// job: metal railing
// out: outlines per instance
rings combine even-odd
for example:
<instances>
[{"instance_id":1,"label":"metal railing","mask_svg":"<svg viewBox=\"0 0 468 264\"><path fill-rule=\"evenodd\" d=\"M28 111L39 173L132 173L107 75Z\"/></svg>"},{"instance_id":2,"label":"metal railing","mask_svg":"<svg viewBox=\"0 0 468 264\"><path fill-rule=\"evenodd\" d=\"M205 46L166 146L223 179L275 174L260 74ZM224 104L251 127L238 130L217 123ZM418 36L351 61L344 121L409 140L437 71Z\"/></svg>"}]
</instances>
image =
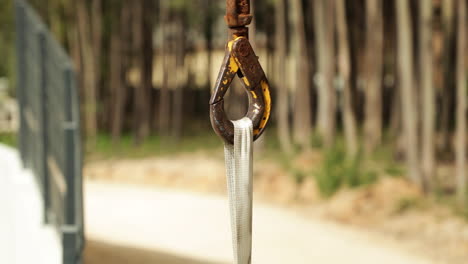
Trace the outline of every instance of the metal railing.
<instances>
[{"instance_id":1,"label":"metal railing","mask_svg":"<svg viewBox=\"0 0 468 264\"><path fill-rule=\"evenodd\" d=\"M20 112L19 146L22 160L25 167L30 168L35 176L43 198L45 211L44 215L46 224L54 225L62 240L64 264L72 264L81 263L81 256L84 244L83 198L82 181L82 155L80 135L79 110L79 104L75 73L70 59L29 4L22 0L15 0L17 39L17 63L18 71L17 94Z\"/></svg>"}]
</instances>

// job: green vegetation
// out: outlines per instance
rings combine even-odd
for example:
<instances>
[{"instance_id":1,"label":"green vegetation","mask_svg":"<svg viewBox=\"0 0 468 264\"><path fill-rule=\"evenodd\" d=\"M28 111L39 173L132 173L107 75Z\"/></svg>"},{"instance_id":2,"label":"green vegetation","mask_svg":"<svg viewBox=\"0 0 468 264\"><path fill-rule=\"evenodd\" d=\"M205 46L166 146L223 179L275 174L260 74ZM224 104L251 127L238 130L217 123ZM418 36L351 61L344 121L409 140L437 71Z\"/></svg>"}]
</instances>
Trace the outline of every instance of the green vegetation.
<instances>
[{"instance_id":1,"label":"green vegetation","mask_svg":"<svg viewBox=\"0 0 468 264\"><path fill-rule=\"evenodd\" d=\"M177 141L171 138L164 138L157 136L152 136L147 139L144 144L135 144L133 135L127 134L122 136L120 140L114 142L108 134L100 134L96 143L96 146L92 148L87 147L87 158L92 160L99 159L128 158L143 158L152 156L167 155L173 155L181 153L200 151L210 151L215 149L219 150L222 146L222 143L218 137L212 133L200 133L184 137Z\"/></svg>"},{"instance_id":2,"label":"green vegetation","mask_svg":"<svg viewBox=\"0 0 468 264\"><path fill-rule=\"evenodd\" d=\"M430 197L433 202L446 208L449 208L452 213L462 218L466 221L468 221L468 208L466 207L460 206L457 201L456 192L452 189L442 187L438 185L433 192Z\"/></svg>"},{"instance_id":3,"label":"green vegetation","mask_svg":"<svg viewBox=\"0 0 468 264\"><path fill-rule=\"evenodd\" d=\"M328 197L332 196L342 185L347 174L347 168L343 163L341 152L330 151L325 154L325 158L323 163L321 167L316 170L313 174L315 178L318 187L320 191L323 196Z\"/></svg>"},{"instance_id":4,"label":"green vegetation","mask_svg":"<svg viewBox=\"0 0 468 264\"><path fill-rule=\"evenodd\" d=\"M17 135L13 133L0 133L0 144L4 144L9 146L16 147L17 145Z\"/></svg>"},{"instance_id":5,"label":"green vegetation","mask_svg":"<svg viewBox=\"0 0 468 264\"><path fill-rule=\"evenodd\" d=\"M366 162L361 154L358 154L355 158L349 159L344 148L339 144L331 150L325 152L323 161L319 168L313 171L312 175L314 176L321 194L325 197L329 197L331 196L342 187L346 186L352 188L370 184L375 182L378 177L378 171L370 168L364 163Z\"/></svg>"},{"instance_id":6,"label":"green vegetation","mask_svg":"<svg viewBox=\"0 0 468 264\"><path fill-rule=\"evenodd\" d=\"M344 141L343 137L339 137L336 146L329 150L324 152L324 158L321 166L312 172L312 173L323 196L328 197L332 195L342 187L348 187L353 188L374 183L379 177L383 176L400 177L405 175L405 171L401 164L392 157L393 151L390 146L382 146L376 149L374 153L367 158L361 151L353 158L348 158L344 145Z\"/></svg>"},{"instance_id":7,"label":"green vegetation","mask_svg":"<svg viewBox=\"0 0 468 264\"><path fill-rule=\"evenodd\" d=\"M329 197L336 193L340 188L344 187L355 188L371 184L377 181L379 177L387 176L394 177L401 177L405 175L405 171L401 164L394 160L391 154L392 150L389 148L380 148L372 155L367 157L360 152L353 158L349 158L341 142L332 149L324 152L323 160L319 167L312 171L312 175L315 179L318 187L321 193L324 197Z\"/></svg>"},{"instance_id":8,"label":"green vegetation","mask_svg":"<svg viewBox=\"0 0 468 264\"><path fill-rule=\"evenodd\" d=\"M311 146L314 148L321 148L323 145L323 140L321 136L319 134L315 133L314 133L311 138Z\"/></svg>"},{"instance_id":9,"label":"green vegetation","mask_svg":"<svg viewBox=\"0 0 468 264\"><path fill-rule=\"evenodd\" d=\"M460 216L467 221L468 221L468 209L466 208L457 208L455 211L456 214Z\"/></svg>"},{"instance_id":10,"label":"green vegetation","mask_svg":"<svg viewBox=\"0 0 468 264\"><path fill-rule=\"evenodd\" d=\"M405 171L400 165L396 164L391 164L384 168L385 173L390 176L394 177L398 177L404 175Z\"/></svg>"},{"instance_id":11,"label":"green vegetation","mask_svg":"<svg viewBox=\"0 0 468 264\"><path fill-rule=\"evenodd\" d=\"M375 162L376 168L380 171L378 172L388 176L397 177L401 177L406 175L406 171L402 163L395 159L394 154L395 152L391 145L385 144L380 145L382 146L377 147L372 155L371 159L374 164Z\"/></svg>"},{"instance_id":12,"label":"green vegetation","mask_svg":"<svg viewBox=\"0 0 468 264\"><path fill-rule=\"evenodd\" d=\"M400 177L405 175L405 171L400 163L394 160L391 148L379 148L371 157L365 157L361 152L353 159L348 158L344 145L344 138L340 136L335 147L328 151L324 151L322 161L310 170L306 171L296 168L293 163L296 157L295 155L289 156L282 152L274 128L270 132L265 135L265 142L258 158L278 162L289 172L297 184L301 184L307 177L314 177L320 192L325 197L329 197L336 193L342 187L355 188L368 185L376 182L378 178L383 176ZM127 133L119 140L114 142L109 134L99 134L95 148L87 148L87 160L93 160L127 158L134 159L158 156L174 155L199 151L211 153L215 156L222 158L222 142L211 130L193 129L179 140L169 137L150 136L143 144L135 144L133 135ZM403 201L396 210L402 211L411 206L411 202Z\"/></svg>"}]
</instances>

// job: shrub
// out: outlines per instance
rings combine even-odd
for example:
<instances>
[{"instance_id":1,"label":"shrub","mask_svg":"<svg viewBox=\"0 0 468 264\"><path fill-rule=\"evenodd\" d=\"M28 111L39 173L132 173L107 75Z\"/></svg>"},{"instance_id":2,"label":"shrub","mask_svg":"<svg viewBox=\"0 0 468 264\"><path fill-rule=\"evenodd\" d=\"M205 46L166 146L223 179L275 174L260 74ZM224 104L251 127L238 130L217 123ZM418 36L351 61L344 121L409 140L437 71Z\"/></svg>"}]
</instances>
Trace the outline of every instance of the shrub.
<instances>
[{"instance_id":1,"label":"shrub","mask_svg":"<svg viewBox=\"0 0 468 264\"><path fill-rule=\"evenodd\" d=\"M313 174L316 180L318 188L324 197L329 197L332 195L342 187L347 186L352 188L373 183L377 178L377 173L374 171L366 169L364 165L363 159L361 154L356 155L356 157L352 159L347 158L344 148L338 146L329 151L326 152L322 165Z\"/></svg>"},{"instance_id":2,"label":"shrub","mask_svg":"<svg viewBox=\"0 0 468 264\"><path fill-rule=\"evenodd\" d=\"M17 145L17 138L16 134L10 133L1 133L0 131L0 143L3 144L13 147L16 147Z\"/></svg>"}]
</instances>

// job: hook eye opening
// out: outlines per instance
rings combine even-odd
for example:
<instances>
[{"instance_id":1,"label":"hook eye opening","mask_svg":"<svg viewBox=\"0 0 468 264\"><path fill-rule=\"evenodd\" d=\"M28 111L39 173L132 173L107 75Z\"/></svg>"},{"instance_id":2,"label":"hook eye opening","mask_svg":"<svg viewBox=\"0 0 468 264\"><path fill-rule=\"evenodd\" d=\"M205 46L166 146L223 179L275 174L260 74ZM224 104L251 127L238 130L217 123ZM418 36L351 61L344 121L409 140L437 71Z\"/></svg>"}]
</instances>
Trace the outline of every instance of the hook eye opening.
<instances>
[{"instance_id":1,"label":"hook eye opening","mask_svg":"<svg viewBox=\"0 0 468 264\"><path fill-rule=\"evenodd\" d=\"M239 79L235 78L232 83L224 98L225 102L224 109L227 117L231 120L239 120L247 115L251 105L252 101L252 96L249 92L244 83Z\"/></svg>"},{"instance_id":2,"label":"hook eye opening","mask_svg":"<svg viewBox=\"0 0 468 264\"><path fill-rule=\"evenodd\" d=\"M269 118L270 108L270 101L269 94L264 94L258 92L261 87L257 87L255 90L257 91L255 99L253 93L244 88L244 90L248 92L249 103L247 113L243 116L239 118L247 117L252 120L254 131L254 140L260 137L264 130ZM225 142L233 144L234 136L234 127L231 119L229 119L225 110L225 105L224 98L222 100L210 105L210 116L213 129Z\"/></svg>"}]
</instances>

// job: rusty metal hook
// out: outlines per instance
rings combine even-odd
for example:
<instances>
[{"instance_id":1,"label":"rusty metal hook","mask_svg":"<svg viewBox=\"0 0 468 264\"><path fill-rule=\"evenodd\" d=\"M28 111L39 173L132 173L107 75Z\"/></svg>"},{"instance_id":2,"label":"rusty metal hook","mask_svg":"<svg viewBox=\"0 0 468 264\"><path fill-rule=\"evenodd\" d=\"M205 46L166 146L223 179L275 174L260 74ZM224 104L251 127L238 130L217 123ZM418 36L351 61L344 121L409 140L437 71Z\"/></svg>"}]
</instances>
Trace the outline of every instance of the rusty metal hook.
<instances>
[{"instance_id":1,"label":"rusty metal hook","mask_svg":"<svg viewBox=\"0 0 468 264\"><path fill-rule=\"evenodd\" d=\"M254 140L260 137L264 130L269 119L271 110L271 100L268 81L255 53L249 41L246 36L235 36L227 45L225 58L216 82L215 88L210 101L210 114L212 126L216 133L228 143L233 144L234 138L234 127L232 122L227 118L224 108L224 97L235 76L238 75L242 82L248 94L249 102L249 107L246 116L252 120L253 128Z\"/></svg>"},{"instance_id":2,"label":"rusty metal hook","mask_svg":"<svg viewBox=\"0 0 468 264\"><path fill-rule=\"evenodd\" d=\"M227 24L230 28L243 27L249 25L251 22L253 17L250 13L250 0L226 0L226 14L225 19Z\"/></svg>"}]
</instances>

